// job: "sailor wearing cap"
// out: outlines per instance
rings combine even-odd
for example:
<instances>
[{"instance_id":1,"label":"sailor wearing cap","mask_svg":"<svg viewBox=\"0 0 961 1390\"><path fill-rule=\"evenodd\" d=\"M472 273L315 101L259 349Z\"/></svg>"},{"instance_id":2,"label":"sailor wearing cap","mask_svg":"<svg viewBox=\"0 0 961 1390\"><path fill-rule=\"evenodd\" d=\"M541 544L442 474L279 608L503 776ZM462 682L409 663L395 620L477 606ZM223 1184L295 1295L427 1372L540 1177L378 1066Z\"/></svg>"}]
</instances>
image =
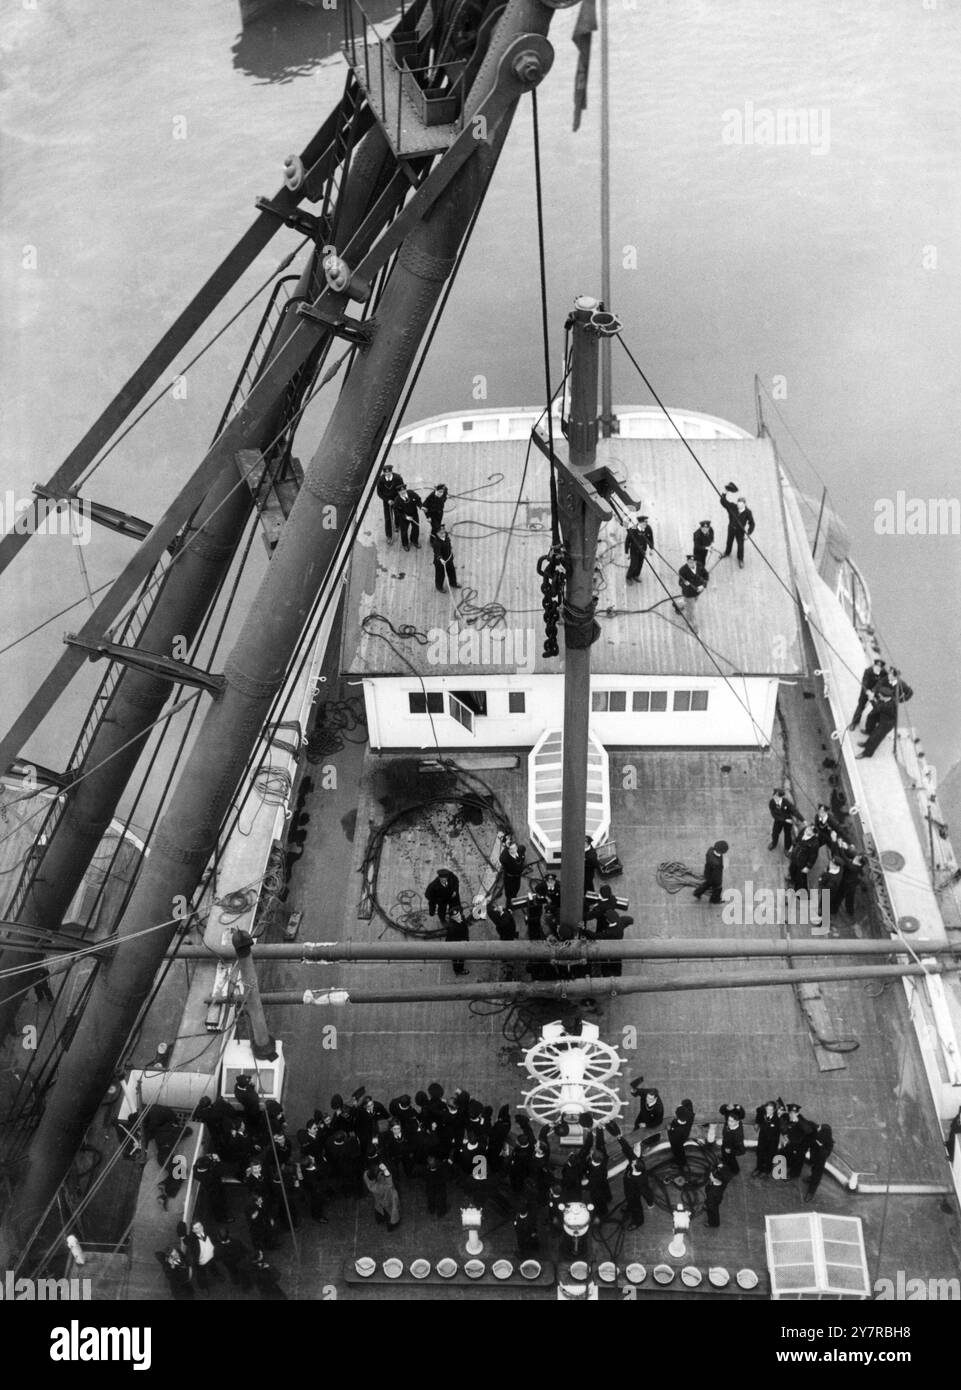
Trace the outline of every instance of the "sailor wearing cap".
<instances>
[{"instance_id":1,"label":"sailor wearing cap","mask_svg":"<svg viewBox=\"0 0 961 1390\"><path fill-rule=\"evenodd\" d=\"M702 520L693 534L692 551L697 565L706 566L708 551L715 539L715 534L710 520Z\"/></svg>"},{"instance_id":2,"label":"sailor wearing cap","mask_svg":"<svg viewBox=\"0 0 961 1390\"><path fill-rule=\"evenodd\" d=\"M729 844L723 840L719 840L706 851L702 882L694 891L694 895L698 900L710 889L710 903L718 905L721 901L721 890L723 882L724 855L729 851Z\"/></svg>"},{"instance_id":3,"label":"sailor wearing cap","mask_svg":"<svg viewBox=\"0 0 961 1390\"><path fill-rule=\"evenodd\" d=\"M722 493L719 498L728 516L728 528L724 556L729 557L736 542L739 567L744 568L744 535L752 535L755 529L754 517L743 496L737 496L736 503ZM730 482L725 486L725 492L734 494L738 491L736 483Z\"/></svg>"},{"instance_id":4,"label":"sailor wearing cap","mask_svg":"<svg viewBox=\"0 0 961 1390\"><path fill-rule=\"evenodd\" d=\"M654 547L654 538L652 529L645 514L636 513L634 519L628 528L625 541L625 552L629 558L627 582L631 583L640 581L641 572L648 548Z\"/></svg>"}]
</instances>

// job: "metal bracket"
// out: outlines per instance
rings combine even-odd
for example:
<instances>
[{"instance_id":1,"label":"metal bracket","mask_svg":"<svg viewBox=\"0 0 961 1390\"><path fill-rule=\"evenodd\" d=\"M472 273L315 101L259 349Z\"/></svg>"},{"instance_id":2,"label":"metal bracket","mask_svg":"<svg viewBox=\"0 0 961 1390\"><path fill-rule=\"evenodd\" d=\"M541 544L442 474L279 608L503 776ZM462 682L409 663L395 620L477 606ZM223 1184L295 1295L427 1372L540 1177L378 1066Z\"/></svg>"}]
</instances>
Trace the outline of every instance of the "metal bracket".
<instances>
[{"instance_id":1,"label":"metal bracket","mask_svg":"<svg viewBox=\"0 0 961 1390\"><path fill-rule=\"evenodd\" d=\"M326 312L308 304L300 304L296 311L299 317L324 326L332 331L334 335L348 342L358 346L363 350L371 345L377 321L373 318L362 322Z\"/></svg>"},{"instance_id":2,"label":"metal bracket","mask_svg":"<svg viewBox=\"0 0 961 1390\"><path fill-rule=\"evenodd\" d=\"M106 658L173 683L205 689L216 698L222 693L226 685L226 676L209 673L187 663L155 653L108 641L88 642L72 634L67 634L64 640L69 645L78 647L90 653L90 659L94 661Z\"/></svg>"},{"instance_id":3,"label":"metal bracket","mask_svg":"<svg viewBox=\"0 0 961 1390\"><path fill-rule=\"evenodd\" d=\"M326 226L322 219L300 208L287 212L280 211L269 198L262 196L255 199L255 205L259 211L273 215L286 226L298 231L314 240L319 245L328 239Z\"/></svg>"}]
</instances>

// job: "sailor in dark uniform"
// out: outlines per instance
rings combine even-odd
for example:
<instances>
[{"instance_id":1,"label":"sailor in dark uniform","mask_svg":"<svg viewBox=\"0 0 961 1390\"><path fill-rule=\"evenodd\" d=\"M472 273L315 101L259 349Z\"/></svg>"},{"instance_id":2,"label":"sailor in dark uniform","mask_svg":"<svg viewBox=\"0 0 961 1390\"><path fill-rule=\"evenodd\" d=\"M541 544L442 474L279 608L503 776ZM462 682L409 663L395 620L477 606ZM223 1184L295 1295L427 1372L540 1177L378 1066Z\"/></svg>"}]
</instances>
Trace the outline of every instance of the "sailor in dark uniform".
<instances>
[{"instance_id":1,"label":"sailor in dark uniform","mask_svg":"<svg viewBox=\"0 0 961 1390\"><path fill-rule=\"evenodd\" d=\"M729 851L729 845L725 840L719 840L706 851L702 883L692 892L699 901L705 892L710 891L710 903L717 904L721 902L721 891L723 884L724 855Z\"/></svg>"},{"instance_id":2,"label":"sailor in dark uniform","mask_svg":"<svg viewBox=\"0 0 961 1390\"><path fill-rule=\"evenodd\" d=\"M705 1187L705 1204L707 1215L707 1223L709 1227L716 1228L721 1226L719 1213L726 1186L726 1178L721 1168L714 1168L710 1171Z\"/></svg>"},{"instance_id":3,"label":"sailor in dark uniform","mask_svg":"<svg viewBox=\"0 0 961 1390\"><path fill-rule=\"evenodd\" d=\"M771 851L776 848L780 837L783 833L785 853L790 853L793 841L793 830L794 820L799 817L797 810L781 788L775 788L768 807L772 817L771 841L768 847Z\"/></svg>"},{"instance_id":4,"label":"sailor in dark uniform","mask_svg":"<svg viewBox=\"0 0 961 1390\"><path fill-rule=\"evenodd\" d=\"M896 730L898 705L909 701L913 694L911 687L901 679L896 669L892 667L886 678L878 684L874 693L874 706L865 726L867 737L856 757L861 758L870 758L890 731Z\"/></svg>"},{"instance_id":5,"label":"sailor in dark uniform","mask_svg":"<svg viewBox=\"0 0 961 1390\"><path fill-rule=\"evenodd\" d=\"M724 556L729 557L736 542L738 565L743 568L744 560L744 543L745 535L752 535L755 529L754 517L743 496L738 496L736 503L721 493L720 500L728 516L728 529ZM724 490L729 493L737 493L737 485L730 482Z\"/></svg>"},{"instance_id":6,"label":"sailor in dark uniform","mask_svg":"<svg viewBox=\"0 0 961 1390\"><path fill-rule=\"evenodd\" d=\"M811 1136L808 1152L810 1161L810 1174L807 1180L807 1191L804 1197L805 1202L812 1201L822 1178L827 1161L834 1147L834 1143L831 1125L819 1124Z\"/></svg>"},{"instance_id":7,"label":"sailor in dark uniform","mask_svg":"<svg viewBox=\"0 0 961 1390\"><path fill-rule=\"evenodd\" d=\"M696 607L697 599L707 585L710 576L703 564L697 564L693 552L686 557L686 562L678 571L678 579L684 601L684 612L686 621L693 632L697 634Z\"/></svg>"},{"instance_id":8,"label":"sailor in dark uniform","mask_svg":"<svg viewBox=\"0 0 961 1390\"><path fill-rule=\"evenodd\" d=\"M692 1130L695 1112L691 1100L684 1100L677 1109L668 1127L668 1141L675 1160L681 1167L687 1167L687 1161L684 1145L689 1138Z\"/></svg>"},{"instance_id":9,"label":"sailor in dark uniform","mask_svg":"<svg viewBox=\"0 0 961 1390\"><path fill-rule=\"evenodd\" d=\"M829 896L829 912L832 919L839 912L843 894L843 885L844 865L840 857L833 850L827 866L821 874L819 880L819 889L822 893L826 892Z\"/></svg>"},{"instance_id":10,"label":"sailor in dark uniform","mask_svg":"<svg viewBox=\"0 0 961 1390\"><path fill-rule=\"evenodd\" d=\"M446 925L445 942L462 942L469 941L469 921L466 915L458 905L449 908ZM454 975L462 975L470 973L463 959L453 959L452 967Z\"/></svg>"},{"instance_id":11,"label":"sailor in dark uniform","mask_svg":"<svg viewBox=\"0 0 961 1390\"><path fill-rule=\"evenodd\" d=\"M624 939L626 929L635 922L632 916L619 913L616 907L607 911L599 923L596 933L596 939L600 941L620 941ZM602 977L618 977L622 975L623 963L622 959L610 959L601 962L600 973Z\"/></svg>"},{"instance_id":12,"label":"sailor in dark uniform","mask_svg":"<svg viewBox=\"0 0 961 1390\"><path fill-rule=\"evenodd\" d=\"M708 552L715 539L715 533L709 519L700 522L693 534L692 551L696 564L706 568Z\"/></svg>"},{"instance_id":13,"label":"sailor in dark uniform","mask_svg":"<svg viewBox=\"0 0 961 1390\"><path fill-rule=\"evenodd\" d=\"M595 887L596 877L599 867L598 855L591 836L586 836L584 880L584 888L585 894L594 891Z\"/></svg>"},{"instance_id":14,"label":"sailor in dark uniform","mask_svg":"<svg viewBox=\"0 0 961 1390\"><path fill-rule=\"evenodd\" d=\"M732 1174L737 1174L739 1170L738 1158L745 1153L743 1122L745 1115L744 1106L724 1104L719 1109L724 1118L724 1122L721 1139L721 1151L723 1163Z\"/></svg>"},{"instance_id":15,"label":"sailor in dark uniform","mask_svg":"<svg viewBox=\"0 0 961 1390\"><path fill-rule=\"evenodd\" d=\"M634 1124L634 1129L647 1128L655 1128L662 1123L664 1114L664 1105L657 1089L643 1086L643 1078L639 1078L631 1084L631 1094L640 1098L640 1105Z\"/></svg>"},{"instance_id":16,"label":"sailor in dark uniform","mask_svg":"<svg viewBox=\"0 0 961 1390\"><path fill-rule=\"evenodd\" d=\"M816 862L820 851L820 842L814 829L810 824L804 824L799 839L795 842L791 854L789 866L789 874L791 886L796 891L808 891L808 872Z\"/></svg>"},{"instance_id":17,"label":"sailor in dark uniform","mask_svg":"<svg viewBox=\"0 0 961 1390\"><path fill-rule=\"evenodd\" d=\"M525 916L528 940L539 941L544 939L543 924L543 913L548 904L548 899L546 886L543 880L535 880L527 897L525 908Z\"/></svg>"},{"instance_id":18,"label":"sailor in dark uniform","mask_svg":"<svg viewBox=\"0 0 961 1390\"><path fill-rule=\"evenodd\" d=\"M853 730L858 728L862 714L875 689L883 679L886 673L885 663L879 658L875 658L871 666L867 667L862 676L858 700L849 728Z\"/></svg>"},{"instance_id":19,"label":"sailor in dark uniform","mask_svg":"<svg viewBox=\"0 0 961 1390\"><path fill-rule=\"evenodd\" d=\"M857 890L862 881L863 872L866 861L863 854L857 853L845 858L842 878L843 898L843 906L849 917L854 918L856 914L856 902Z\"/></svg>"},{"instance_id":20,"label":"sailor in dark uniform","mask_svg":"<svg viewBox=\"0 0 961 1390\"><path fill-rule=\"evenodd\" d=\"M411 547L419 548L420 523L419 512L422 504L419 495L415 492L406 488L401 488L393 502L394 519L400 533L403 549L408 552Z\"/></svg>"},{"instance_id":21,"label":"sailor in dark uniform","mask_svg":"<svg viewBox=\"0 0 961 1390\"><path fill-rule=\"evenodd\" d=\"M786 1109L786 1120L784 1130L786 1135L785 1152L789 1177L796 1178L800 1177L811 1136L817 1127L801 1113L801 1105L789 1104Z\"/></svg>"},{"instance_id":22,"label":"sailor in dark uniform","mask_svg":"<svg viewBox=\"0 0 961 1390\"><path fill-rule=\"evenodd\" d=\"M755 1124L757 1128L756 1166L752 1176L771 1176L774 1158L780 1146L781 1134L780 1120L775 1102L768 1102L756 1108L755 1117Z\"/></svg>"},{"instance_id":23,"label":"sailor in dark uniform","mask_svg":"<svg viewBox=\"0 0 961 1390\"><path fill-rule=\"evenodd\" d=\"M627 582L631 583L639 581L648 549L654 546L653 532L646 515L638 514L626 531L625 552L629 558Z\"/></svg>"},{"instance_id":24,"label":"sailor in dark uniform","mask_svg":"<svg viewBox=\"0 0 961 1390\"><path fill-rule=\"evenodd\" d=\"M812 824L821 845L831 845L836 844L838 837L841 833L841 825L833 818L827 805L819 802Z\"/></svg>"},{"instance_id":25,"label":"sailor in dark uniform","mask_svg":"<svg viewBox=\"0 0 961 1390\"><path fill-rule=\"evenodd\" d=\"M437 484L431 493L427 496L422 505L430 524L431 535L435 535L442 523L445 507L448 496L448 487L443 484Z\"/></svg>"},{"instance_id":26,"label":"sailor in dark uniform","mask_svg":"<svg viewBox=\"0 0 961 1390\"><path fill-rule=\"evenodd\" d=\"M503 878L503 890L508 904L519 894L526 857L526 850L510 836L503 835L503 846L499 858L499 863Z\"/></svg>"},{"instance_id":27,"label":"sailor in dark uniform","mask_svg":"<svg viewBox=\"0 0 961 1390\"><path fill-rule=\"evenodd\" d=\"M383 503L385 530L388 544L392 544L393 538L392 518L393 514L393 504L404 485L404 481L401 475L395 473L391 464L385 463L378 478L376 485L376 493Z\"/></svg>"},{"instance_id":28,"label":"sailor in dark uniform","mask_svg":"<svg viewBox=\"0 0 961 1390\"><path fill-rule=\"evenodd\" d=\"M425 896L428 906L429 916L437 915L440 922L445 922L448 914L453 908L460 908L459 880L451 870L439 869L435 877L426 887Z\"/></svg>"},{"instance_id":29,"label":"sailor in dark uniform","mask_svg":"<svg viewBox=\"0 0 961 1390\"><path fill-rule=\"evenodd\" d=\"M643 1226L645 1217L644 1202L649 1207L654 1206L654 1196L647 1168L642 1156L634 1151L622 1135L619 1126L613 1121L606 1125L607 1130L614 1136L628 1164L623 1177L625 1205L628 1217L628 1229L635 1229Z\"/></svg>"},{"instance_id":30,"label":"sailor in dark uniform","mask_svg":"<svg viewBox=\"0 0 961 1390\"><path fill-rule=\"evenodd\" d=\"M498 937L502 941L512 941L518 939L518 932L515 918L509 906L502 909L498 908L491 899L487 905L486 912L488 919L493 925Z\"/></svg>"},{"instance_id":31,"label":"sailor in dark uniform","mask_svg":"<svg viewBox=\"0 0 961 1390\"><path fill-rule=\"evenodd\" d=\"M451 590L459 589L451 542L445 527L441 525L436 534L431 535L430 542L434 557L435 585L438 592L445 593L445 579Z\"/></svg>"}]
</instances>

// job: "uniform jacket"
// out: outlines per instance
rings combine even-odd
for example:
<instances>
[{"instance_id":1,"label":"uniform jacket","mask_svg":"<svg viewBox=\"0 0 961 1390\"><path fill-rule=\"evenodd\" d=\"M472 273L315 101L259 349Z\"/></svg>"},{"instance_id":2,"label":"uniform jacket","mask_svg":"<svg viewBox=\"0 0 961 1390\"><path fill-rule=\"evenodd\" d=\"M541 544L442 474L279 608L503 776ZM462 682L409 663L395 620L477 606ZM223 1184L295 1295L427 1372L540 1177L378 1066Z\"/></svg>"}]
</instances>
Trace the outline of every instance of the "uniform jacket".
<instances>
[{"instance_id":1,"label":"uniform jacket","mask_svg":"<svg viewBox=\"0 0 961 1390\"><path fill-rule=\"evenodd\" d=\"M439 524L442 519L447 499L446 493L442 497L432 490L422 504L423 510L432 524Z\"/></svg>"},{"instance_id":2,"label":"uniform jacket","mask_svg":"<svg viewBox=\"0 0 961 1390\"><path fill-rule=\"evenodd\" d=\"M769 802L769 810L774 820L779 824L789 822L797 817L797 810L787 797L782 798L779 803L773 796Z\"/></svg>"},{"instance_id":3,"label":"uniform jacket","mask_svg":"<svg viewBox=\"0 0 961 1390\"><path fill-rule=\"evenodd\" d=\"M677 571L683 597L696 597L706 587L709 577L703 564L697 563L693 565L686 563Z\"/></svg>"},{"instance_id":4,"label":"uniform jacket","mask_svg":"<svg viewBox=\"0 0 961 1390\"><path fill-rule=\"evenodd\" d=\"M382 473L378 478L376 485L376 493L382 501L393 502L400 490L405 486L403 478L395 472L389 476Z\"/></svg>"},{"instance_id":5,"label":"uniform jacket","mask_svg":"<svg viewBox=\"0 0 961 1390\"><path fill-rule=\"evenodd\" d=\"M723 879L723 855L711 846L706 853L703 874L704 881L713 886L721 886Z\"/></svg>"},{"instance_id":6,"label":"uniform jacket","mask_svg":"<svg viewBox=\"0 0 961 1390\"><path fill-rule=\"evenodd\" d=\"M722 495L720 499L721 503L728 515L729 527L736 531L741 530L747 535L751 535L755 529L755 520L749 507L745 507L743 511L738 510L737 503Z\"/></svg>"},{"instance_id":7,"label":"uniform jacket","mask_svg":"<svg viewBox=\"0 0 961 1390\"><path fill-rule=\"evenodd\" d=\"M434 916L439 904L455 904L460 902L459 889L459 881L456 875L450 874L445 882L436 876L425 888L425 898L428 904L429 915Z\"/></svg>"},{"instance_id":8,"label":"uniform jacket","mask_svg":"<svg viewBox=\"0 0 961 1390\"><path fill-rule=\"evenodd\" d=\"M430 539L431 546L435 559L441 563L445 563L453 558L453 554L451 540L449 536L441 537L433 534Z\"/></svg>"},{"instance_id":9,"label":"uniform jacket","mask_svg":"<svg viewBox=\"0 0 961 1390\"><path fill-rule=\"evenodd\" d=\"M419 510L422 505L420 496L412 490L408 490L407 498L403 499L398 496L393 499L393 510L395 518L399 519L402 517L419 524Z\"/></svg>"},{"instance_id":10,"label":"uniform jacket","mask_svg":"<svg viewBox=\"0 0 961 1390\"><path fill-rule=\"evenodd\" d=\"M654 546L654 538L652 529L649 524L628 526L625 541L625 553L638 552L645 554L647 549Z\"/></svg>"}]
</instances>

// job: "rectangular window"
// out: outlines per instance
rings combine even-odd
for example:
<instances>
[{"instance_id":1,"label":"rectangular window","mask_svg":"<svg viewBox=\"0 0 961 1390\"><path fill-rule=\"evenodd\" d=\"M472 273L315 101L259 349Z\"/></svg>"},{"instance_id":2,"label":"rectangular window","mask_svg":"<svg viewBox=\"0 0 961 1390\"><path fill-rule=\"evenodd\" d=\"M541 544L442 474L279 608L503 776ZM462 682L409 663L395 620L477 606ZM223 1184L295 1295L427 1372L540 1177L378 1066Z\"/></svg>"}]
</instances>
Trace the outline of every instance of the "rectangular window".
<instances>
[{"instance_id":1,"label":"rectangular window","mask_svg":"<svg viewBox=\"0 0 961 1390\"><path fill-rule=\"evenodd\" d=\"M650 704L650 692L646 691L634 691L632 694L632 708L633 712L648 712Z\"/></svg>"},{"instance_id":2,"label":"rectangular window","mask_svg":"<svg viewBox=\"0 0 961 1390\"><path fill-rule=\"evenodd\" d=\"M508 701L509 713L516 714L522 714L526 712L526 699L525 692L511 691L508 695Z\"/></svg>"},{"instance_id":3,"label":"rectangular window","mask_svg":"<svg viewBox=\"0 0 961 1390\"><path fill-rule=\"evenodd\" d=\"M414 714L443 714L443 696L441 692L411 692L408 697L409 701L409 713Z\"/></svg>"},{"instance_id":4,"label":"rectangular window","mask_svg":"<svg viewBox=\"0 0 961 1390\"><path fill-rule=\"evenodd\" d=\"M459 690L451 692L456 699L475 715L480 716L487 716L487 691L471 691Z\"/></svg>"},{"instance_id":5,"label":"rectangular window","mask_svg":"<svg viewBox=\"0 0 961 1390\"><path fill-rule=\"evenodd\" d=\"M626 703L627 691L592 691L592 712L625 712L627 707Z\"/></svg>"},{"instance_id":6,"label":"rectangular window","mask_svg":"<svg viewBox=\"0 0 961 1390\"><path fill-rule=\"evenodd\" d=\"M690 712L705 711L708 707L708 691L704 690L687 691L679 690L674 692L673 707L674 711Z\"/></svg>"},{"instance_id":7,"label":"rectangular window","mask_svg":"<svg viewBox=\"0 0 961 1390\"><path fill-rule=\"evenodd\" d=\"M666 712L667 706L667 691L651 691L650 708L650 712Z\"/></svg>"}]
</instances>

